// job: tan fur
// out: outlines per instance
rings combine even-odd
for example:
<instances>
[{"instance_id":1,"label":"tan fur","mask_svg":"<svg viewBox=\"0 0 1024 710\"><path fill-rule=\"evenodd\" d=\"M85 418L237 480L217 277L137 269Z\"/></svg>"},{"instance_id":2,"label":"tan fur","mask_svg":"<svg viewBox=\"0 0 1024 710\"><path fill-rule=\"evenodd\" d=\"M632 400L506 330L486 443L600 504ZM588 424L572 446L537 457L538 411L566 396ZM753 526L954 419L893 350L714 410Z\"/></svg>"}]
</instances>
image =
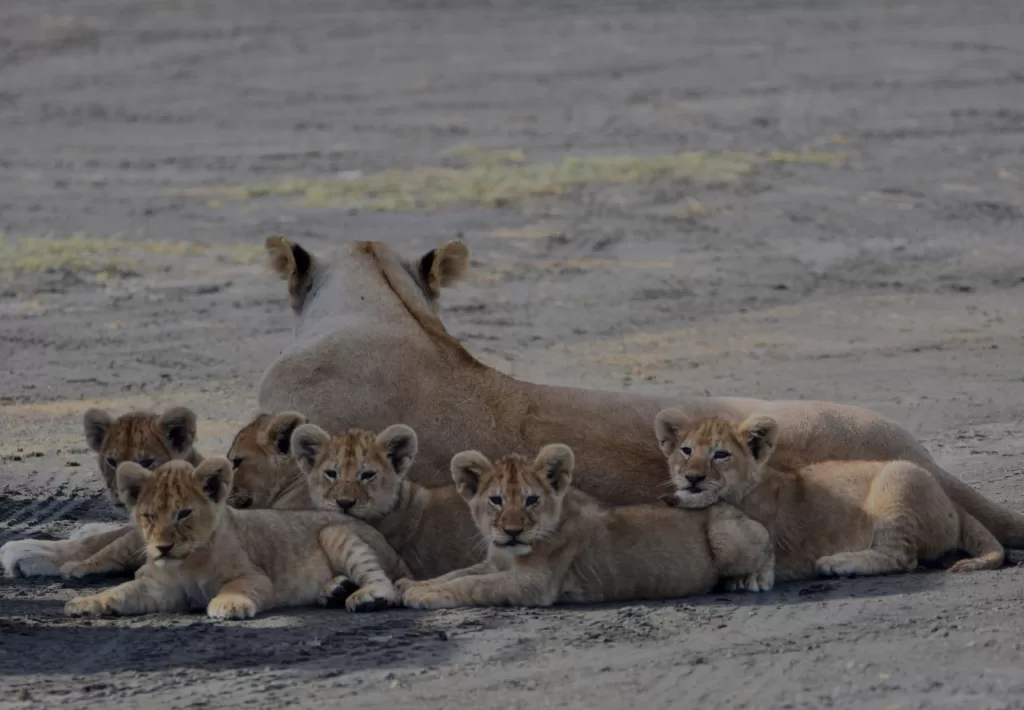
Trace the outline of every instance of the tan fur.
<instances>
[{"instance_id":1,"label":"tan fur","mask_svg":"<svg viewBox=\"0 0 1024 710\"><path fill-rule=\"evenodd\" d=\"M143 576L94 595L72 599L64 606L68 615L105 614L125 615L187 610L199 605L213 618L248 618L270 608L326 602L338 585L338 576L349 578L361 588L345 601L351 611L392 604L397 598L389 577L405 571L382 537L367 525L337 513L310 511L235 510L225 504L231 488L232 468L225 458L212 458L195 467L183 461L173 461L152 472L132 463L123 464L117 471L119 494L133 509L133 516L144 539L149 563Z\"/></svg>"},{"instance_id":2,"label":"tan fur","mask_svg":"<svg viewBox=\"0 0 1024 710\"><path fill-rule=\"evenodd\" d=\"M291 455L290 448L291 436L295 429L305 423L305 417L296 412L284 412L277 414L260 413L237 433L230 447L227 458L233 463L234 479L229 505L238 508L308 509L312 507L304 475Z\"/></svg>"},{"instance_id":3,"label":"tan fur","mask_svg":"<svg viewBox=\"0 0 1024 710\"><path fill-rule=\"evenodd\" d=\"M756 416L738 425L719 418L691 420L676 409L659 413L655 427L666 454L679 505L698 509L724 499L769 529L775 545L777 578L781 581L822 576L857 576L913 571L921 560L935 559L958 550L973 556L952 566L952 572L997 568L1003 564L1004 550L995 537L945 493L932 474L907 461L851 461L823 462L784 472L768 465L780 428L771 417Z\"/></svg>"},{"instance_id":4,"label":"tan fur","mask_svg":"<svg viewBox=\"0 0 1024 710\"><path fill-rule=\"evenodd\" d=\"M915 438L898 424L863 408L813 401L767 401L743 398L691 397L657 397L533 384L512 379L478 362L445 329L438 315L438 297L422 275L433 270L436 251L406 262L384 244L363 242L341 246L333 256L314 256L295 243L281 237L267 245L270 255L284 254L284 271L296 316L295 341L266 369L260 386L259 405L269 411L298 410L327 431L335 432L358 426L377 431L398 420L415 428L423 442L411 480L427 486L445 486L447 463L456 452L475 447L493 458L507 451L536 450L546 442L562 441L579 452L577 487L608 504L655 502L664 491L664 459L649 430L658 411L674 405L693 418L717 416L739 421L754 415L770 416L779 423L781 434L771 465L790 470L825 460L907 460L932 473L949 496L1007 545L1024 546L1024 516L989 501L938 466ZM297 249L307 267L300 274L291 267Z\"/></svg>"},{"instance_id":5,"label":"tan fur","mask_svg":"<svg viewBox=\"0 0 1024 710\"><path fill-rule=\"evenodd\" d=\"M197 466L204 458L195 448L197 429L195 412L185 407L171 407L161 414L143 411L126 413L116 418L102 409L89 409L83 417L84 434L89 448L97 454L98 467L110 500L119 512L128 512L118 496L115 478L115 470L123 462L134 462L151 470L178 458ZM137 570L145 559L138 553L140 540L133 533L133 525L127 524L97 534L81 536L76 539L52 541L26 540L11 541L0 548L0 557L7 576L51 576L60 574L66 578Z\"/></svg>"},{"instance_id":6,"label":"tan fur","mask_svg":"<svg viewBox=\"0 0 1024 710\"><path fill-rule=\"evenodd\" d=\"M341 509L376 528L408 566L415 579L429 578L480 562L485 552L469 510L454 485L427 489L406 479L418 449L417 436L411 428L400 424L391 426L379 434L353 429L342 435L332 437L315 425L307 424L295 430L291 447L300 467L306 472L313 507L331 510Z\"/></svg>"},{"instance_id":7,"label":"tan fur","mask_svg":"<svg viewBox=\"0 0 1024 710\"><path fill-rule=\"evenodd\" d=\"M470 605L514 605L545 606L560 602L589 602L671 598L709 592L720 579L732 579L734 587L758 591L772 588L773 556L767 530L724 503L700 510L681 510L658 504L606 508L570 485L574 457L570 448L557 444L546 446L533 461L518 455L507 456L493 465L479 451L464 452L453 457L451 467L456 486L469 505L479 531L489 544L485 562L426 581L402 583L404 604L418 609Z\"/></svg>"}]
</instances>

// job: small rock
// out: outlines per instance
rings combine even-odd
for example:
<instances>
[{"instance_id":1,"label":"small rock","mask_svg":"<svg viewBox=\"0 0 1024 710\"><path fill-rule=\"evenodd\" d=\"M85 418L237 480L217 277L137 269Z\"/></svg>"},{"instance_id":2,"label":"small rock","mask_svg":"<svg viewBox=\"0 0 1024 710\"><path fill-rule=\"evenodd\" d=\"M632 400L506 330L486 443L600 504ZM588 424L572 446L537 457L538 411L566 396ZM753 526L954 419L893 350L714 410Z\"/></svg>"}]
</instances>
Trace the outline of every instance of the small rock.
<instances>
[{"instance_id":1,"label":"small rock","mask_svg":"<svg viewBox=\"0 0 1024 710\"><path fill-rule=\"evenodd\" d=\"M446 630L438 630L436 634L437 638L442 641L448 641L450 637Z\"/></svg>"}]
</instances>

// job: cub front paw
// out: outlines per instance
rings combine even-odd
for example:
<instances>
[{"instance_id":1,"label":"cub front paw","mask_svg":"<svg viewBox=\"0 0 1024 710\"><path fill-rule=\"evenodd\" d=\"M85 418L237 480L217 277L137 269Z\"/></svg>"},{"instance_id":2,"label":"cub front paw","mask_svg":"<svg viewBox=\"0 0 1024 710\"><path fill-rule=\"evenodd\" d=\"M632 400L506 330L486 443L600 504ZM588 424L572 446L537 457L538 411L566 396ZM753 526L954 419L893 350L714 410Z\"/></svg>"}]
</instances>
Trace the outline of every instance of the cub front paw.
<instances>
[{"instance_id":1,"label":"cub front paw","mask_svg":"<svg viewBox=\"0 0 1024 710\"><path fill-rule=\"evenodd\" d=\"M731 579L727 581L726 586L727 591L732 592L752 592L754 593L770 591L774 585L774 570L767 570L769 571L755 573Z\"/></svg>"},{"instance_id":2,"label":"cub front paw","mask_svg":"<svg viewBox=\"0 0 1024 710\"><path fill-rule=\"evenodd\" d=\"M249 598L239 594L221 594L211 600L207 608L207 614L210 618L222 620L253 618L257 612L257 607L254 601Z\"/></svg>"},{"instance_id":3,"label":"cub front paw","mask_svg":"<svg viewBox=\"0 0 1024 710\"><path fill-rule=\"evenodd\" d=\"M69 616L91 616L112 615L117 613L110 603L100 595L92 595L94 596L77 597L66 602L64 609L65 614Z\"/></svg>"},{"instance_id":4,"label":"cub front paw","mask_svg":"<svg viewBox=\"0 0 1024 710\"><path fill-rule=\"evenodd\" d=\"M347 601L359 588L357 584L347 577L343 576L337 576L329 581L322 590L318 598L318 605L327 608L337 608L345 606Z\"/></svg>"},{"instance_id":5,"label":"cub front paw","mask_svg":"<svg viewBox=\"0 0 1024 710\"><path fill-rule=\"evenodd\" d=\"M374 583L358 589L345 600L345 607L352 612L360 612L379 611L398 604L400 597L391 583Z\"/></svg>"},{"instance_id":6,"label":"cub front paw","mask_svg":"<svg viewBox=\"0 0 1024 710\"><path fill-rule=\"evenodd\" d=\"M449 593L428 585L423 584L408 586L402 596L402 604L407 607L417 609L435 609L456 606L456 602Z\"/></svg>"},{"instance_id":7,"label":"cub front paw","mask_svg":"<svg viewBox=\"0 0 1024 710\"><path fill-rule=\"evenodd\" d=\"M60 567L60 575L64 580L79 579L91 575L93 572L88 565L82 562L68 562Z\"/></svg>"},{"instance_id":8,"label":"cub front paw","mask_svg":"<svg viewBox=\"0 0 1024 710\"><path fill-rule=\"evenodd\" d=\"M826 556L818 559L815 564L815 569L819 576L828 577L850 577L857 576L860 572L859 556L855 553L837 553L837 554Z\"/></svg>"}]
</instances>

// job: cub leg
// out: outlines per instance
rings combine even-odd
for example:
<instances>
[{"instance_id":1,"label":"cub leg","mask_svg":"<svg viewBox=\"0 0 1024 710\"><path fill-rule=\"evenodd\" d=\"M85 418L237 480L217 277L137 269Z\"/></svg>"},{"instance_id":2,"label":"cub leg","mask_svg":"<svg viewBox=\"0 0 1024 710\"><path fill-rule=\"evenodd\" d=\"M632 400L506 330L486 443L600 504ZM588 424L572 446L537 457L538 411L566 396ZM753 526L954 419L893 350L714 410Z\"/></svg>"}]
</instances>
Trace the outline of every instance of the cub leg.
<instances>
[{"instance_id":1,"label":"cub leg","mask_svg":"<svg viewBox=\"0 0 1024 710\"><path fill-rule=\"evenodd\" d=\"M251 574L233 580L223 585L217 594L207 605L207 615L214 619L244 619L253 618L258 612L271 606L273 602L273 584L268 576L261 574Z\"/></svg>"},{"instance_id":2,"label":"cub leg","mask_svg":"<svg viewBox=\"0 0 1024 710\"><path fill-rule=\"evenodd\" d=\"M87 559L118 539L134 530L134 526L126 524L117 529L92 535L76 540L64 540L48 541L27 539L9 542L0 547L0 561L7 577L59 576L62 565L67 562Z\"/></svg>"},{"instance_id":3,"label":"cub leg","mask_svg":"<svg viewBox=\"0 0 1024 710\"><path fill-rule=\"evenodd\" d=\"M520 571L511 570L477 575L467 575L441 582L430 580L409 586L404 592L402 602L407 607L421 609L435 609L465 606L550 606L556 601L558 589L541 574L524 574Z\"/></svg>"},{"instance_id":4,"label":"cub leg","mask_svg":"<svg viewBox=\"0 0 1024 710\"><path fill-rule=\"evenodd\" d=\"M133 529L83 561L71 561L61 565L60 574L65 579L79 578L91 575L134 572L146 563L146 545L138 530Z\"/></svg>"},{"instance_id":5,"label":"cub leg","mask_svg":"<svg viewBox=\"0 0 1024 710\"><path fill-rule=\"evenodd\" d=\"M725 503L719 503L711 508L708 530L709 545L720 577L727 579L726 586L729 591L746 591L757 592L772 590L775 578L775 560L774 549L770 534L764 526L750 518L737 509Z\"/></svg>"},{"instance_id":6,"label":"cub leg","mask_svg":"<svg viewBox=\"0 0 1024 710\"><path fill-rule=\"evenodd\" d=\"M182 612L188 610L188 601L183 587L163 577L157 578L149 576L127 582L93 595L73 598L65 604L65 613L70 616L96 615L134 615L164 612Z\"/></svg>"},{"instance_id":7,"label":"cub leg","mask_svg":"<svg viewBox=\"0 0 1024 710\"><path fill-rule=\"evenodd\" d=\"M408 571L405 565L391 548L384 543L386 549L380 550L381 554L363 539L353 525L341 524L324 528L319 535L320 543L330 562L332 571L336 576L325 587L320 596L320 603L324 604L325 600L336 598L349 582L360 587L345 598L346 608L351 611L372 611L398 605L400 598L391 580L397 576L407 576Z\"/></svg>"},{"instance_id":8,"label":"cub leg","mask_svg":"<svg viewBox=\"0 0 1024 710\"><path fill-rule=\"evenodd\" d=\"M978 521L966 512L960 510L961 535L960 548L969 554L972 558L959 561L950 567L949 572L958 573L989 569L998 569L1003 565L1005 557L1004 549L995 536Z\"/></svg>"},{"instance_id":9,"label":"cub leg","mask_svg":"<svg viewBox=\"0 0 1024 710\"><path fill-rule=\"evenodd\" d=\"M408 577L396 580L395 585L399 592L403 593L413 586L444 583L461 577L470 576L477 576L497 571L495 567L488 561L485 560L469 567L453 571L428 580L413 580Z\"/></svg>"},{"instance_id":10,"label":"cub leg","mask_svg":"<svg viewBox=\"0 0 1024 710\"><path fill-rule=\"evenodd\" d=\"M869 549L832 554L818 559L815 566L818 573L824 576L864 576L913 571L917 567L919 555L924 551L935 555L957 549L960 530L957 511L936 480L927 471L903 461L887 464L874 479L864 505L866 513L873 522L873 539Z\"/></svg>"},{"instance_id":11,"label":"cub leg","mask_svg":"<svg viewBox=\"0 0 1024 710\"><path fill-rule=\"evenodd\" d=\"M79 540L96 534L103 533L123 528L125 523L110 523L98 522L96 523L87 523L75 530L68 536L68 540Z\"/></svg>"}]
</instances>

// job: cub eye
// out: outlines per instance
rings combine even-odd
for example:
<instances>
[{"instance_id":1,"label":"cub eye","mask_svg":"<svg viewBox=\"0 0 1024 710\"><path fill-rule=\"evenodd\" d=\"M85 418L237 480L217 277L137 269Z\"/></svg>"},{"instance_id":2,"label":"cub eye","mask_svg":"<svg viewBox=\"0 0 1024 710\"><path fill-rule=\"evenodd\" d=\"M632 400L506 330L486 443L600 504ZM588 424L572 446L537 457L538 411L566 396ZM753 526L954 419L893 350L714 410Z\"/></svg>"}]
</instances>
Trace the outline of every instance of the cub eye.
<instances>
[{"instance_id":1,"label":"cub eye","mask_svg":"<svg viewBox=\"0 0 1024 710\"><path fill-rule=\"evenodd\" d=\"M142 516L146 521L151 523L155 520L155 516L153 514L149 513L144 513Z\"/></svg>"},{"instance_id":2,"label":"cub eye","mask_svg":"<svg viewBox=\"0 0 1024 710\"><path fill-rule=\"evenodd\" d=\"M184 509L177 512L176 518L179 523L187 519L192 513L192 509Z\"/></svg>"},{"instance_id":3,"label":"cub eye","mask_svg":"<svg viewBox=\"0 0 1024 710\"><path fill-rule=\"evenodd\" d=\"M114 457L108 457L106 460L107 465L114 469L116 469L118 465L118 460Z\"/></svg>"},{"instance_id":4,"label":"cub eye","mask_svg":"<svg viewBox=\"0 0 1024 710\"><path fill-rule=\"evenodd\" d=\"M337 470L329 469L328 470L324 470L323 474L326 480L333 481L337 480L338 474Z\"/></svg>"},{"instance_id":5,"label":"cub eye","mask_svg":"<svg viewBox=\"0 0 1024 710\"><path fill-rule=\"evenodd\" d=\"M498 495L494 495L489 497L490 503L498 507L499 507L503 504L503 500L502 496Z\"/></svg>"},{"instance_id":6,"label":"cub eye","mask_svg":"<svg viewBox=\"0 0 1024 710\"><path fill-rule=\"evenodd\" d=\"M237 470L242 464L243 462L243 458L238 457L232 459L232 464L233 468Z\"/></svg>"},{"instance_id":7,"label":"cub eye","mask_svg":"<svg viewBox=\"0 0 1024 710\"><path fill-rule=\"evenodd\" d=\"M529 495L525 498L524 502L527 507L533 507L539 504L540 498L538 495Z\"/></svg>"},{"instance_id":8,"label":"cub eye","mask_svg":"<svg viewBox=\"0 0 1024 710\"><path fill-rule=\"evenodd\" d=\"M377 473L374 471L364 471L359 474L359 480L362 482L368 482L372 480L376 477Z\"/></svg>"},{"instance_id":9,"label":"cub eye","mask_svg":"<svg viewBox=\"0 0 1024 710\"><path fill-rule=\"evenodd\" d=\"M154 460L152 459L143 459L138 461L138 464L144 468L149 469L153 468Z\"/></svg>"},{"instance_id":10,"label":"cub eye","mask_svg":"<svg viewBox=\"0 0 1024 710\"><path fill-rule=\"evenodd\" d=\"M712 458L719 461L724 460L730 458L731 454L729 452L722 450L716 450L713 454Z\"/></svg>"},{"instance_id":11,"label":"cub eye","mask_svg":"<svg viewBox=\"0 0 1024 710\"><path fill-rule=\"evenodd\" d=\"M690 456L692 453L692 448L688 446L683 446L680 450L683 455L686 456Z\"/></svg>"}]
</instances>

